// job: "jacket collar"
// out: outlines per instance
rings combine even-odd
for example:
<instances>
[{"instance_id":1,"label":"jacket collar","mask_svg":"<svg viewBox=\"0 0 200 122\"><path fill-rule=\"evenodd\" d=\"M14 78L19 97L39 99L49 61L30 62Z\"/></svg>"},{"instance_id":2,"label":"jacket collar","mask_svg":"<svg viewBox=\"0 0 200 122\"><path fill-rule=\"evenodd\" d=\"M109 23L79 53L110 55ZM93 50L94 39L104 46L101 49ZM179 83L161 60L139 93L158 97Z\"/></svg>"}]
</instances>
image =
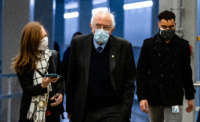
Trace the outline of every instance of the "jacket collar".
<instances>
[{"instance_id":1,"label":"jacket collar","mask_svg":"<svg viewBox=\"0 0 200 122\"><path fill-rule=\"evenodd\" d=\"M161 37L159 33L157 33L153 38L153 39L155 42L156 43L163 43L164 42ZM177 41L179 39L181 39L175 34L171 41L171 43L173 43Z\"/></svg>"}]
</instances>

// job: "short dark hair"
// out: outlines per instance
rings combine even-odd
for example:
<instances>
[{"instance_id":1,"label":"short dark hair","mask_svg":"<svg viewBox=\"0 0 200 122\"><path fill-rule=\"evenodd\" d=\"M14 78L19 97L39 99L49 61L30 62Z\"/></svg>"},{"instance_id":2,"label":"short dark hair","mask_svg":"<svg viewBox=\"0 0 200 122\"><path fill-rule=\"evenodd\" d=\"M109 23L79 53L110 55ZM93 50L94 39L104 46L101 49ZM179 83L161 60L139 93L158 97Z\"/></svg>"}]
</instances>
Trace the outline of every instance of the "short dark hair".
<instances>
[{"instance_id":1,"label":"short dark hair","mask_svg":"<svg viewBox=\"0 0 200 122\"><path fill-rule=\"evenodd\" d=\"M158 17L159 21L163 19L168 20L174 19L175 21L175 14L171 11L166 10L162 12L158 15Z\"/></svg>"}]
</instances>

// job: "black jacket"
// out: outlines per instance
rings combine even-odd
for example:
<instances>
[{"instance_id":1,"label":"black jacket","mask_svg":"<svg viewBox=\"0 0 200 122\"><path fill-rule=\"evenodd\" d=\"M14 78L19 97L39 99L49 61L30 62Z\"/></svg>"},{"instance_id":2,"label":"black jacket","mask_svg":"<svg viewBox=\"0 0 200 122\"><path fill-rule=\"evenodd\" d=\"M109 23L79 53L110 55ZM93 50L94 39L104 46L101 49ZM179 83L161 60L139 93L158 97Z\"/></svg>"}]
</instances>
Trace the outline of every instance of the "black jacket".
<instances>
[{"instance_id":1,"label":"black jacket","mask_svg":"<svg viewBox=\"0 0 200 122\"><path fill-rule=\"evenodd\" d=\"M75 122L82 122L84 117L84 113L86 109L86 104L88 85L89 70L91 54L92 48L93 34L88 35L80 36L79 37L72 40L71 49L70 59L69 64L69 72L67 84L66 88L67 94L67 101L66 105L67 111L68 112L72 114L72 121ZM126 118L126 119L130 117L132 102L133 102L134 84L134 83L136 72L131 44L129 42L117 37L111 36L110 36L109 40L110 45L109 54L109 73L111 81L112 87L118 98L121 102L122 109L122 113L121 115Z\"/></svg>"},{"instance_id":2,"label":"black jacket","mask_svg":"<svg viewBox=\"0 0 200 122\"><path fill-rule=\"evenodd\" d=\"M143 46L141 52L138 65L137 74L137 93L139 100L146 99L150 105L164 105L168 106L175 105L182 105L184 92L186 99L194 99L194 95L195 91L193 84L192 77L192 72L190 64L190 48L187 40L182 39L175 35L171 41L171 43L167 44L162 40L158 33L155 37L148 39L144 40Z\"/></svg>"},{"instance_id":3,"label":"black jacket","mask_svg":"<svg viewBox=\"0 0 200 122\"><path fill-rule=\"evenodd\" d=\"M25 72L22 74L17 74L19 81L23 91L22 100L21 98L20 115L19 122L28 122L27 118L26 120L28 110L29 110L30 105L32 97L33 96L41 95L47 92L47 88L42 88L40 84L36 86L33 85L33 77L34 71L30 71L30 70L26 68L29 68L29 67L24 68L26 69ZM52 55L49 60L49 64L48 73L59 73L59 59L58 55L54 50L52 54ZM64 84L63 79L59 79L54 85L52 82L52 90L53 90L50 94L49 98L52 98L51 93L64 93ZM54 108L52 113L60 114L64 111L62 103Z\"/></svg>"}]
</instances>

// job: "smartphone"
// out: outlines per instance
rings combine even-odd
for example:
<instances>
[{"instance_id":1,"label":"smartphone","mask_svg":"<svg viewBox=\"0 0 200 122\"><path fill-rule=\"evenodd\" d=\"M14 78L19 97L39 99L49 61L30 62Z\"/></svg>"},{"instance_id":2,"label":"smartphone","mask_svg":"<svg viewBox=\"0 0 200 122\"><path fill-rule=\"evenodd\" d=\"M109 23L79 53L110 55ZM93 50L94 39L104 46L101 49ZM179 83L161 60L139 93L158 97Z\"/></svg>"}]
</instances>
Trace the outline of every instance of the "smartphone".
<instances>
[{"instance_id":1,"label":"smartphone","mask_svg":"<svg viewBox=\"0 0 200 122\"><path fill-rule=\"evenodd\" d=\"M61 78L62 76L55 73L49 73L51 74L46 74L45 77L46 77L57 78L55 77Z\"/></svg>"}]
</instances>

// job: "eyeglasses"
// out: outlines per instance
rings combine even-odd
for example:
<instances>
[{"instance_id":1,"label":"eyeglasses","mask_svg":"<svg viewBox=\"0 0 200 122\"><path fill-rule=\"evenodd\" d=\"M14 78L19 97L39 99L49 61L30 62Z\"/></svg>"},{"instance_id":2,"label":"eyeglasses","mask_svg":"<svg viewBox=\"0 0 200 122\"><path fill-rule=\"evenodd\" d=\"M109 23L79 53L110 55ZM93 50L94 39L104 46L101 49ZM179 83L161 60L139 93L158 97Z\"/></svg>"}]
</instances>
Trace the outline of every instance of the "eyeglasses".
<instances>
[{"instance_id":1,"label":"eyeglasses","mask_svg":"<svg viewBox=\"0 0 200 122\"><path fill-rule=\"evenodd\" d=\"M165 26L167 25L162 25L160 26L164 29L168 29L166 28L170 29L174 29L175 27L175 25Z\"/></svg>"},{"instance_id":2,"label":"eyeglasses","mask_svg":"<svg viewBox=\"0 0 200 122\"><path fill-rule=\"evenodd\" d=\"M94 25L96 26L96 29L102 29L103 28L105 30L109 30L113 27L111 25L107 25L98 24Z\"/></svg>"}]
</instances>

